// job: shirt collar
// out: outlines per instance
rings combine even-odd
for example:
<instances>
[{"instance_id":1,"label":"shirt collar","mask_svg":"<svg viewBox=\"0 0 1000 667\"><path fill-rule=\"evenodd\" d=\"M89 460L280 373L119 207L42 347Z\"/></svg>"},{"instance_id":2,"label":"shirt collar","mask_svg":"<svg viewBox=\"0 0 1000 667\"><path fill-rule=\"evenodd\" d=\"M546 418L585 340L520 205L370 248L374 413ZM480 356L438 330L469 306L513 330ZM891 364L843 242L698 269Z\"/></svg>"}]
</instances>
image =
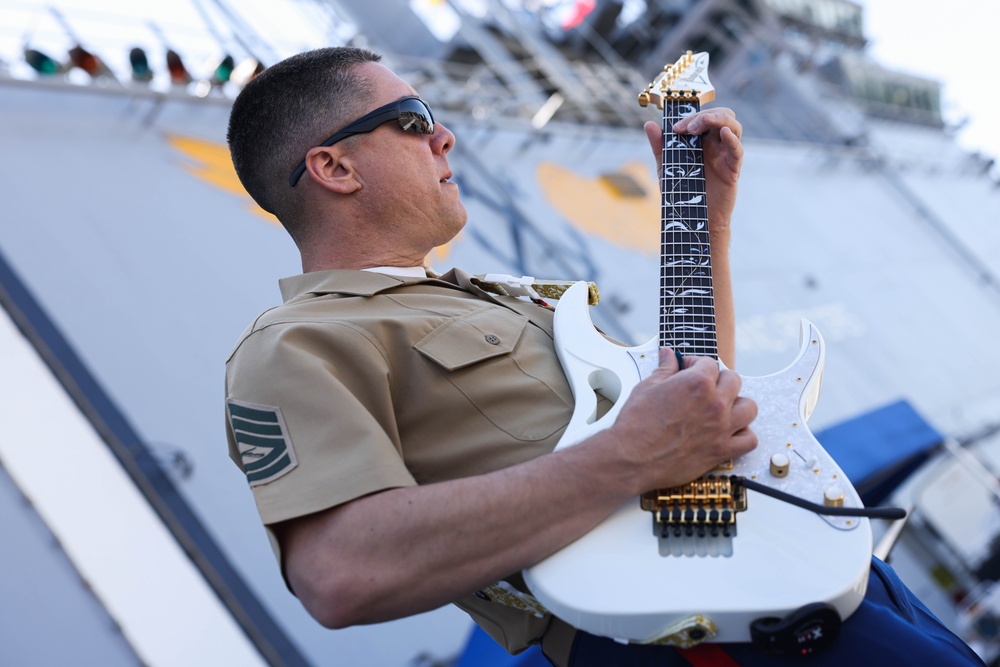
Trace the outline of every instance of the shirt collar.
<instances>
[{"instance_id":1,"label":"shirt collar","mask_svg":"<svg viewBox=\"0 0 1000 667\"><path fill-rule=\"evenodd\" d=\"M336 269L310 272L280 279L279 284L283 301L287 303L295 299L320 294L341 294L359 296L369 296L407 284L436 281L421 270L419 275L407 276L390 275L376 271Z\"/></svg>"},{"instance_id":2,"label":"shirt collar","mask_svg":"<svg viewBox=\"0 0 1000 667\"><path fill-rule=\"evenodd\" d=\"M426 278L428 274L426 268L421 266L406 267L390 266L382 266L362 269L365 271L388 275L405 277Z\"/></svg>"}]
</instances>

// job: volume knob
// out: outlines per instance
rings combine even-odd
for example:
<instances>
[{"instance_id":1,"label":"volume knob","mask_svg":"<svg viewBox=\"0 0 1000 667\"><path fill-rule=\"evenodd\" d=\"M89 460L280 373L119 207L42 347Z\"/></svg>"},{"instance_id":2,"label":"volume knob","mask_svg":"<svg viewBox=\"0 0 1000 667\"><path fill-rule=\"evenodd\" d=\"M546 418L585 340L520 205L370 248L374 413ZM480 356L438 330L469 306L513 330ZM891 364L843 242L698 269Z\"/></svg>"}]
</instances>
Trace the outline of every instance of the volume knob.
<instances>
[{"instance_id":1,"label":"volume knob","mask_svg":"<svg viewBox=\"0 0 1000 667\"><path fill-rule=\"evenodd\" d=\"M824 493L824 505L828 507L841 507L844 505L845 493L842 487L836 486L829 486Z\"/></svg>"},{"instance_id":2,"label":"volume knob","mask_svg":"<svg viewBox=\"0 0 1000 667\"><path fill-rule=\"evenodd\" d=\"M770 460L770 474L775 477L782 478L788 476L790 462L789 457L783 453L775 453Z\"/></svg>"}]
</instances>

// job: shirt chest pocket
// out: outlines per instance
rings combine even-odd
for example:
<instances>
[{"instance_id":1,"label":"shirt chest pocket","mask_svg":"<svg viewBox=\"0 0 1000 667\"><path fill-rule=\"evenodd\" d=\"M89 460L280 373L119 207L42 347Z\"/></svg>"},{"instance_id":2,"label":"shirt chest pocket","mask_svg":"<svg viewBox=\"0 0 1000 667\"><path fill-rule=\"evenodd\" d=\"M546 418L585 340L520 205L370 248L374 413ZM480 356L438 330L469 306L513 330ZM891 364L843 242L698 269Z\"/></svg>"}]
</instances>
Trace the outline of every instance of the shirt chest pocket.
<instances>
[{"instance_id":1,"label":"shirt chest pocket","mask_svg":"<svg viewBox=\"0 0 1000 667\"><path fill-rule=\"evenodd\" d=\"M447 378L487 420L514 438L529 441L543 440L567 425L572 410L571 395L548 336L530 325L527 317L503 308L486 307L444 322L415 344L414 348L444 371Z\"/></svg>"}]
</instances>

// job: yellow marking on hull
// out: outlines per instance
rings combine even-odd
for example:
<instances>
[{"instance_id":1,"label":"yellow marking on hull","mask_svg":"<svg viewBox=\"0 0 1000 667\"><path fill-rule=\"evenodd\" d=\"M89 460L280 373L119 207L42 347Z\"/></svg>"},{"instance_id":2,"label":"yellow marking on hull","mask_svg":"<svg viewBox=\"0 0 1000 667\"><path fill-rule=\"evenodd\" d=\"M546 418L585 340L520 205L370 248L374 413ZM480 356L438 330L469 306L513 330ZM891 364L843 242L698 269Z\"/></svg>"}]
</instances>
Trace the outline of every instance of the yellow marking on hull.
<instances>
[{"instance_id":1,"label":"yellow marking on hull","mask_svg":"<svg viewBox=\"0 0 1000 667\"><path fill-rule=\"evenodd\" d=\"M605 239L619 246L648 254L659 253L659 223L661 215L661 201L658 184L648 166L641 162L631 162L624 165L614 175L589 177L552 163L542 163L535 172L541 189L548 202L572 224L580 230ZM640 187L642 192L627 193L613 183L619 177Z\"/></svg>"}]
</instances>

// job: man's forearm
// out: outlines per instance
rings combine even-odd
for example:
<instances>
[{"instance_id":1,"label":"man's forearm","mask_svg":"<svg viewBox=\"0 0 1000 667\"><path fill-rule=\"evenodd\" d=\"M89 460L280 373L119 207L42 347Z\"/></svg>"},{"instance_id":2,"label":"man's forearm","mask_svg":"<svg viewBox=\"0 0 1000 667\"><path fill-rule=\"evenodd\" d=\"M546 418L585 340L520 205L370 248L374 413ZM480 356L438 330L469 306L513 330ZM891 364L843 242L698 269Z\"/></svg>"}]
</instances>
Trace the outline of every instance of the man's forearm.
<instances>
[{"instance_id":1,"label":"man's forearm","mask_svg":"<svg viewBox=\"0 0 1000 667\"><path fill-rule=\"evenodd\" d=\"M609 454L615 450L597 441L611 436L599 434L594 440L525 463L477 477L384 491L296 522L285 531L283 540L291 586L310 612L324 625L335 627L384 621L432 609L460 598L539 561L592 528L628 499L642 492L627 477L623 463Z\"/></svg>"},{"instance_id":2,"label":"man's forearm","mask_svg":"<svg viewBox=\"0 0 1000 667\"><path fill-rule=\"evenodd\" d=\"M730 230L728 226L723 230L711 235L712 276L715 312L716 336L720 360L730 369L735 368L735 311L730 261L729 260Z\"/></svg>"}]
</instances>

